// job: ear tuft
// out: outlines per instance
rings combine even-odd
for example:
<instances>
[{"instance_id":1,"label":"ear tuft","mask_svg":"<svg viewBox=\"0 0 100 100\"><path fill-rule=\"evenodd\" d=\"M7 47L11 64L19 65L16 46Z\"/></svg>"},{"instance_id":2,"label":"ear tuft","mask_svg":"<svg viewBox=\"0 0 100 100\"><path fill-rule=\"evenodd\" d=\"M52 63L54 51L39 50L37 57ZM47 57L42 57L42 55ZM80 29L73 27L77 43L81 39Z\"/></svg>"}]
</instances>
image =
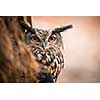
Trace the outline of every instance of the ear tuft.
<instances>
[{"instance_id":1,"label":"ear tuft","mask_svg":"<svg viewBox=\"0 0 100 100\"><path fill-rule=\"evenodd\" d=\"M33 33L35 32L35 29L29 26L28 27L28 23L27 25L24 21L20 20L19 23L21 27L21 28L23 31L24 33L26 29L28 31L29 31Z\"/></svg>"},{"instance_id":2,"label":"ear tuft","mask_svg":"<svg viewBox=\"0 0 100 100\"><path fill-rule=\"evenodd\" d=\"M54 32L59 33L64 31L73 27L72 25L66 25L68 26L64 26L59 28L55 28Z\"/></svg>"}]
</instances>

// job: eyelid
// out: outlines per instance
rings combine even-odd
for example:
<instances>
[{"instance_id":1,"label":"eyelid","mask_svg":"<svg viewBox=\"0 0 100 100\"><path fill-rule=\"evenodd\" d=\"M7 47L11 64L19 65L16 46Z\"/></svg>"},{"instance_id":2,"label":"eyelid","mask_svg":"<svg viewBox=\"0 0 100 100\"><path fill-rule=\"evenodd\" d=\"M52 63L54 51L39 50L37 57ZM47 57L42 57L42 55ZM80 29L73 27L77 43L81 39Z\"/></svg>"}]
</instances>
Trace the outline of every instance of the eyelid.
<instances>
[{"instance_id":1,"label":"eyelid","mask_svg":"<svg viewBox=\"0 0 100 100\"><path fill-rule=\"evenodd\" d=\"M32 34L30 38L30 39L32 43L35 42L39 41L39 39L36 34ZM32 41L32 37L33 38L36 38L36 40L34 39L34 41Z\"/></svg>"},{"instance_id":2,"label":"eyelid","mask_svg":"<svg viewBox=\"0 0 100 100\"><path fill-rule=\"evenodd\" d=\"M57 40L57 36L54 34L50 36L48 40L50 42L55 43ZM52 41L50 41L50 38L54 38L54 40Z\"/></svg>"},{"instance_id":3,"label":"eyelid","mask_svg":"<svg viewBox=\"0 0 100 100\"><path fill-rule=\"evenodd\" d=\"M32 35L31 38L32 40L33 37L37 38L38 41L38 37L36 35Z\"/></svg>"},{"instance_id":4,"label":"eyelid","mask_svg":"<svg viewBox=\"0 0 100 100\"><path fill-rule=\"evenodd\" d=\"M33 34L32 33L31 38L34 36L38 37L35 35L37 34Z\"/></svg>"},{"instance_id":5,"label":"eyelid","mask_svg":"<svg viewBox=\"0 0 100 100\"><path fill-rule=\"evenodd\" d=\"M52 36L55 38L56 38L56 35L53 34Z\"/></svg>"},{"instance_id":6,"label":"eyelid","mask_svg":"<svg viewBox=\"0 0 100 100\"><path fill-rule=\"evenodd\" d=\"M58 37L54 34L53 34L48 38L53 37L56 39Z\"/></svg>"}]
</instances>

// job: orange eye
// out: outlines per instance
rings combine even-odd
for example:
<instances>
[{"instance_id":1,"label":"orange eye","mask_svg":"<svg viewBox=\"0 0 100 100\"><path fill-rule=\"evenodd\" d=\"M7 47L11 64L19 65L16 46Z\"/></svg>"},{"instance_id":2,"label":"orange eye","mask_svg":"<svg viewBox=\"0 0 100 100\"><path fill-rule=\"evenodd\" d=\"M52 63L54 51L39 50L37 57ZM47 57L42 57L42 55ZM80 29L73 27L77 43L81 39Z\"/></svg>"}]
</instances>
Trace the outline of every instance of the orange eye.
<instances>
[{"instance_id":1,"label":"orange eye","mask_svg":"<svg viewBox=\"0 0 100 100\"><path fill-rule=\"evenodd\" d=\"M53 36L49 36L51 37L47 40L52 43L56 41L56 38Z\"/></svg>"},{"instance_id":2,"label":"orange eye","mask_svg":"<svg viewBox=\"0 0 100 100\"><path fill-rule=\"evenodd\" d=\"M31 39L32 42L38 41L38 37L36 36L32 36Z\"/></svg>"}]
</instances>

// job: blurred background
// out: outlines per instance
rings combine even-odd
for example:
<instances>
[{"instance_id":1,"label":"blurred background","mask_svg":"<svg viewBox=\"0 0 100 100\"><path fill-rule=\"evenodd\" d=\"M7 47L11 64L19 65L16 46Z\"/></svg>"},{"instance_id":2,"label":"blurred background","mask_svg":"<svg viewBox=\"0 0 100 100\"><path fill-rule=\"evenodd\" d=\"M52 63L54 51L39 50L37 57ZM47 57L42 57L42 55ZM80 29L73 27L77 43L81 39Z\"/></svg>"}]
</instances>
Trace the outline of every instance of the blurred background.
<instances>
[{"instance_id":1,"label":"blurred background","mask_svg":"<svg viewBox=\"0 0 100 100\"><path fill-rule=\"evenodd\" d=\"M62 33L63 40L64 44L64 50L65 64L64 68L61 72L59 76L58 83L77 82L100 82L100 17L86 16L74 16L76 17L68 16L34 16L32 17L33 27L43 28L44 29L49 29L65 25L73 24L73 28L66 31Z\"/></svg>"}]
</instances>

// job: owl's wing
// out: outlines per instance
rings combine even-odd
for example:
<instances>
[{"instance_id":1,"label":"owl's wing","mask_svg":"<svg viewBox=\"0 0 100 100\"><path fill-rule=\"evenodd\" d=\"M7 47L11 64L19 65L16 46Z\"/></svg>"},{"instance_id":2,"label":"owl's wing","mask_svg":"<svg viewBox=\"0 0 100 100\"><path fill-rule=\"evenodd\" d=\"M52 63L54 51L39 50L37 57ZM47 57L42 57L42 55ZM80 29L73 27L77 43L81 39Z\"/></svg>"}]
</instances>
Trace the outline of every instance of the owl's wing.
<instances>
[{"instance_id":1,"label":"owl's wing","mask_svg":"<svg viewBox=\"0 0 100 100\"><path fill-rule=\"evenodd\" d=\"M18 17L0 17L0 22L1 20L0 27L0 82L53 82L52 79L52 77L43 69L43 66L36 61L35 58L30 52L26 46L23 40L24 40L22 34L23 33L18 25ZM10 27L7 27L8 26Z\"/></svg>"},{"instance_id":2,"label":"owl's wing","mask_svg":"<svg viewBox=\"0 0 100 100\"><path fill-rule=\"evenodd\" d=\"M20 20L25 22L27 25L31 27L32 25L32 17L30 16L20 16L18 17L19 21L20 21Z\"/></svg>"}]
</instances>

